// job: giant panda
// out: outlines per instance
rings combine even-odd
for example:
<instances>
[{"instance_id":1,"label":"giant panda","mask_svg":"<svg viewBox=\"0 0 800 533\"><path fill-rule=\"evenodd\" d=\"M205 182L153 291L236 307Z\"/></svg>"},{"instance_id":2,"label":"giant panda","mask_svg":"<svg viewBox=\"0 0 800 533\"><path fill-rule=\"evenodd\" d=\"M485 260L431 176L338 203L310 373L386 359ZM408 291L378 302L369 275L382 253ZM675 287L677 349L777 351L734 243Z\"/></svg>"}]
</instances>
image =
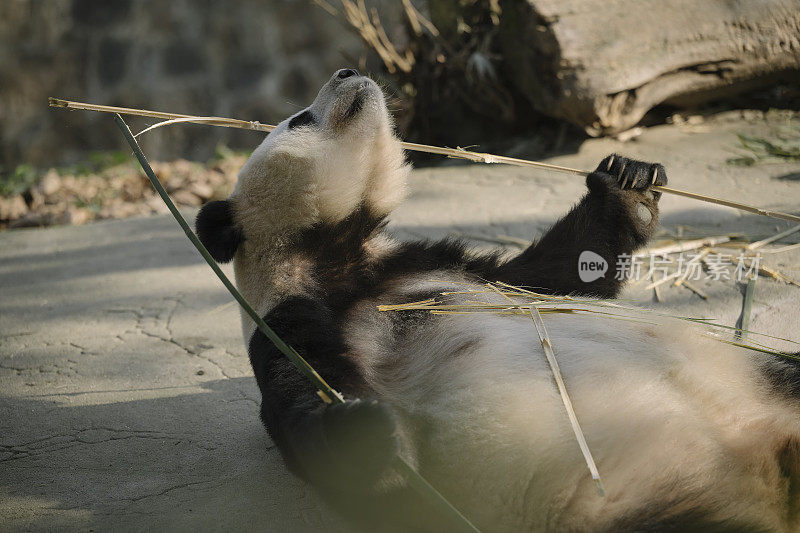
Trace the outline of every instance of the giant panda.
<instances>
[{"instance_id":1,"label":"giant panda","mask_svg":"<svg viewBox=\"0 0 800 533\"><path fill-rule=\"evenodd\" d=\"M460 241L397 242L384 230L388 215L404 198L409 170L378 84L353 69L337 70L308 108L281 122L250 155L228 200L206 203L195 220L199 237L218 262L233 261L238 289L282 339L295 348L347 401L329 406L243 313L243 335L262 398L261 418L290 470L351 516L372 518L371 530L384 528L446 530L389 466L396 453L410 463L483 531L800 531L800 367L797 362L726 345L693 333L683 322L657 324L612 320L599 316L545 315L544 319L576 412L604 480L606 496L599 496L585 466L532 321L521 316L379 312L378 304L418 301L473 282L498 281L576 298L576 306L592 307L591 298L617 296L623 282L609 275L585 284L578 276L577 258L584 249L597 253L610 264L646 243L657 225L659 195L650 188L668 182L663 167L612 154L587 177L587 194L538 241L513 259L471 253Z\"/></svg>"}]
</instances>

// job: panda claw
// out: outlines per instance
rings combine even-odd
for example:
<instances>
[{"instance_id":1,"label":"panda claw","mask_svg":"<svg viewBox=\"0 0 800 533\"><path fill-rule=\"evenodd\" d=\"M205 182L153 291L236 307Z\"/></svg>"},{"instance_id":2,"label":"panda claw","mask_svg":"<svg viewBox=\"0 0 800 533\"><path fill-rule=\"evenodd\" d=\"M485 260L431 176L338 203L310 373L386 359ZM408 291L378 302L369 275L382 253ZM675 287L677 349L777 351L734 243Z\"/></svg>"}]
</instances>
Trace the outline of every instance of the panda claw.
<instances>
[{"instance_id":1,"label":"panda claw","mask_svg":"<svg viewBox=\"0 0 800 533\"><path fill-rule=\"evenodd\" d=\"M628 162L624 160L616 178L620 184L620 189L625 189L628 182L628 175L625 174L625 170L627 163Z\"/></svg>"},{"instance_id":2,"label":"panda claw","mask_svg":"<svg viewBox=\"0 0 800 533\"><path fill-rule=\"evenodd\" d=\"M603 160L593 174L598 174L602 176L607 176L607 180L612 182L618 189L625 191L635 190L641 192L647 191L651 186L665 185L667 181L662 165L655 163L648 163L612 154Z\"/></svg>"}]
</instances>

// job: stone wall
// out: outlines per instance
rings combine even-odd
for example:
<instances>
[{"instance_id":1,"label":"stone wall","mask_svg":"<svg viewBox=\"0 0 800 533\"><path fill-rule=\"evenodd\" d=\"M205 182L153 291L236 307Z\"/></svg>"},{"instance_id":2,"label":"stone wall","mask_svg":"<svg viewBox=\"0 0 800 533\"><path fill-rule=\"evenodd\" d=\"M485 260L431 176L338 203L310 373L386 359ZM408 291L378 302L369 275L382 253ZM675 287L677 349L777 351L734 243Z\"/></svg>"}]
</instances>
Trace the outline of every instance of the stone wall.
<instances>
[{"instance_id":1,"label":"stone wall","mask_svg":"<svg viewBox=\"0 0 800 533\"><path fill-rule=\"evenodd\" d=\"M0 173L6 173L22 162L41 167L78 161L92 150L122 150L126 145L108 114L47 108L48 95L80 101L202 115L226 116L273 123L309 103L332 71L359 58L365 52L359 40L335 19L308 0L3 0L0 5ZM155 131L143 140L144 149L152 159L209 159L220 141L236 148L253 148L263 134L197 125L181 125ZM131 119L132 124L143 126L153 121Z\"/></svg>"}]
</instances>

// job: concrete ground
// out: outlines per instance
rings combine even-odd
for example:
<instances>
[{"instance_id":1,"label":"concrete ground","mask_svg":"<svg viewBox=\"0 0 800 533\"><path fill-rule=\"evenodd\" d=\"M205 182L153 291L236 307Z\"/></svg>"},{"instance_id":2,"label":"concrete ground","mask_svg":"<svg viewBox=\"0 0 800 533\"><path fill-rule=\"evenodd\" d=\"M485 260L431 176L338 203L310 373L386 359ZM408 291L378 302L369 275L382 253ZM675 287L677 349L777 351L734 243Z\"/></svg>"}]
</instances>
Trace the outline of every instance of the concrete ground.
<instances>
[{"instance_id":1,"label":"concrete ground","mask_svg":"<svg viewBox=\"0 0 800 533\"><path fill-rule=\"evenodd\" d=\"M304 486L289 475L258 419L259 394L250 370L240 332L238 311L232 300L169 216L0 234L0 526L1 531L286 531L343 530L341 522ZM486 248L499 234L527 239L537 236L584 192L583 179L539 170L477 165L418 170L412 175L410 200L394 215L391 228L399 237L461 235ZM800 213L800 164L786 164L734 167L725 163L736 143L735 132L769 134L772 126L757 118L745 120L730 112L697 126L659 126L628 143L605 139L587 141L577 153L549 159L555 163L589 170L610 151L665 163L671 186L793 212ZM680 224L699 234L743 233L756 240L791 225L677 197L662 198L663 227L674 232ZM732 326L741 308L741 293L733 282L697 282L711 297L706 302L684 288L665 288L657 305L643 283L635 284L625 296L667 312L712 317ZM800 339L800 288L763 278L758 280L752 329ZM769 257L769 264L800 280L800 250ZM781 242L799 242L800 233Z\"/></svg>"}]
</instances>

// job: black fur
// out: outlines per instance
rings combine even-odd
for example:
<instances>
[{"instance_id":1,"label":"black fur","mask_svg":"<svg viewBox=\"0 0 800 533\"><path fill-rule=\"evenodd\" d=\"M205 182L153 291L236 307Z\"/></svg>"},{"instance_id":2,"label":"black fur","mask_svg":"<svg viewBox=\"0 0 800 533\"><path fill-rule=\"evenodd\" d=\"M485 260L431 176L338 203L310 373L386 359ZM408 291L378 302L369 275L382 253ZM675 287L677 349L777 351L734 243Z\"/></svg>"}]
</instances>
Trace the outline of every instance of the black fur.
<instances>
[{"instance_id":1,"label":"black fur","mask_svg":"<svg viewBox=\"0 0 800 533\"><path fill-rule=\"evenodd\" d=\"M289 468L297 475L318 484L324 482L326 476L317 477L325 463L334 463L323 432L323 414L327 411L316 393L316 389L303 377L264 334L257 330L251 338L249 349L250 360L262 395L261 417L271 436L280 449ZM295 297L283 301L264 317L270 327L302 356L337 389L348 391L351 396L367 397L368 391L355 364L344 357L346 346L329 310L319 302L309 298Z\"/></svg>"},{"instance_id":2,"label":"black fur","mask_svg":"<svg viewBox=\"0 0 800 533\"><path fill-rule=\"evenodd\" d=\"M414 241L405 243L386 256L376 261L370 258L363 245L368 239L384 229L386 223L385 216L376 216L363 206L335 225L321 224L308 229L299 235L294 246L311 259L314 266L313 276L322 282L315 296L331 310L332 315L341 318L345 311L357 301L376 296L381 293L387 284L407 274L418 273L439 269L463 271L487 279L498 270L499 260L497 254L478 256L468 254L466 245L460 241L446 240L436 242Z\"/></svg>"},{"instance_id":3,"label":"black fur","mask_svg":"<svg viewBox=\"0 0 800 533\"><path fill-rule=\"evenodd\" d=\"M446 524L434 508L409 487L397 487L376 495L369 490L380 475L386 471L399 449L395 415L387 405L370 400L370 393L353 361L346 357L347 349L338 327L328 308L313 298L295 297L283 301L264 317L272 329L299 353L335 388L345 394L346 403L327 406L321 402L315 389L259 330L254 333L249 346L249 355L262 396L261 418L291 472L312 484L322 496L347 518L369 531L442 531Z\"/></svg>"},{"instance_id":4,"label":"black fur","mask_svg":"<svg viewBox=\"0 0 800 533\"><path fill-rule=\"evenodd\" d=\"M364 105L366 97L363 92L357 92L355 95L353 100L345 113L343 117L344 121L350 119L354 117L360 112Z\"/></svg>"},{"instance_id":5,"label":"black fur","mask_svg":"<svg viewBox=\"0 0 800 533\"><path fill-rule=\"evenodd\" d=\"M540 240L504 266L499 274L500 280L516 285L522 285L557 294L571 294L612 298L618 294L625 282L615 275L618 258L635 250L647 242L655 225L657 212L653 214L653 222L645 229L634 219L636 203L642 202L649 203L655 208L659 193L654 193L654 198L650 201L639 192L648 188L655 172L655 185L664 185L667 181L663 166L631 160L614 154L604 159L586 179L589 192L567 215L556 223ZM609 270L604 276L590 283L582 282L578 275L578 258L584 250L596 252L608 262Z\"/></svg>"},{"instance_id":6,"label":"black fur","mask_svg":"<svg viewBox=\"0 0 800 533\"><path fill-rule=\"evenodd\" d=\"M765 360L761 367L764 375L772 387L783 395L787 395L795 400L800 401L800 352L793 354L789 354L784 358L770 358Z\"/></svg>"},{"instance_id":7,"label":"black fur","mask_svg":"<svg viewBox=\"0 0 800 533\"><path fill-rule=\"evenodd\" d=\"M288 125L288 127L290 130L298 127L311 125L315 125L317 122L315 116L308 110L306 110L291 119Z\"/></svg>"},{"instance_id":8,"label":"black fur","mask_svg":"<svg viewBox=\"0 0 800 533\"><path fill-rule=\"evenodd\" d=\"M241 228L234 221L230 202L226 200L209 202L202 207L197 216L195 225L198 236L200 240L215 260L221 263L225 263L231 261L239 245L244 239Z\"/></svg>"}]
</instances>

